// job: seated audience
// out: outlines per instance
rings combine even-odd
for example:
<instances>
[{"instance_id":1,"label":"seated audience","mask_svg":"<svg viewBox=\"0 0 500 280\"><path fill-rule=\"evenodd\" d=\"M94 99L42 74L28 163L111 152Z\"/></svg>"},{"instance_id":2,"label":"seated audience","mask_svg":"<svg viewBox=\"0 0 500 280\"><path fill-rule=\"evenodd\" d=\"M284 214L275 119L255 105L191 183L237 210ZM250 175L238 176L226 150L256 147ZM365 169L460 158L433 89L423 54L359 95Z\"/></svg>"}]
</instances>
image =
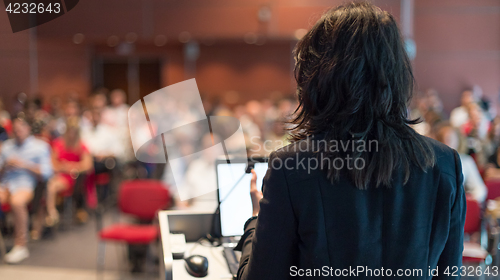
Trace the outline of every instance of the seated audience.
<instances>
[{"instance_id":1,"label":"seated audience","mask_svg":"<svg viewBox=\"0 0 500 280\"><path fill-rule=\"evenodd\" d=\"M108 102L107 97L107 90L103 88L102 88L98 90L94 92L94 93L90 98L90 107L94 109L96 109L100 111L104 110L106 107Z\"/></svg>"},{"instance_id":2,"label":"seated audience","mask_svg":"<svg viewBox=\"0 0 500 280\"><path fill-rule=\"evenodd\" d=\"M90 111L91 115L90 116L91 126L82 128L81 133L81 138L82 142L88 149L93 158L94 174L92 177L92 182L97 181L95 175L99 174L108 173L116 166L116 162L115 158L119 151L117 151L117 145L115 145L115 137L114 129L108 125L101 122L101 111L98 109L94 109ZM102 201L106 195L107 189L102 188L97 190L98 192L98 201Z\"/></svg>"},{"instance_id":3,"label":"seated audience","mask_svg":"<svg viewBox=\"0 0 500 280\"><path fill-rule=\"evenodd\" d=\"M52 174L52 167L50 159L50 148L48 144L30 135L31 128L24 118L18 117L13 122L13 131L14 139L6 140L1 147L0 158L0 204L9 203L11 207L15 223L14 228L15 234L14 246L10 252L5 256L5 261L9 263L17 263L29 257L29 252L26 245L27 241L28 223L28 211L27 206L34 196L33 192L38 180L47 180Z\"/></svg>"},{"instance_id":4,"label":"seated audience","mask_svg":"<svg viewBox=\"0 0 500 280\"><path fill-rule=\"evenodd\" d=\"M8 132L6 133L10 133L12 124L11 123L11 118L9 113L5 110L4 109L4 104L2 99L0 97L0 126L1 126Z\"/></svg>"},{"instance_id":5,"label":"seated audience","mask_svg":"<svg viewBox=\"0 0 500 280\"><path fill-rule=\"evenodd\" d=\"M485 113L486 117L490 120L492 120L496 115L496 110L494 106L491 106L491 103L488 98L483 95L483 91L481 87L478 85L473 85L472 89L474 96L478 103Z\"/></svg>"},{"instance_id":6,"label":"seated audience","mask_svg":"<svg viewBox=\"0 0 500 280\"><path fill-rule=\"evenodd\" d=\"M461 101L461 106L458 107L452 110L450 116L450 121L452 126L455 127L459 128L469 120L468 107L467 109L468 104L473 103L476 101L474 97L474 94L472 90L466 90L462 92Z\"/></svg>"},{"instance_id":7,"label":"seated audience","mask_svg":"<svg viewBox=\"0 0 500 280\"><path fill-rule=\"evenodd\" d=\"M444 119L443 107L441 99L439 97L438 92L434 89L429 89L425 91L424 95L426 100L427 106L427 110L424 115L423 118L424 116L425 121L431 125L431 127L436 125Z\"/></svg>"},{"instance_id":8,"label":"seated audience","mask_svg":"<svg viewBox=\"0 0 500 280\"><path fill-rule=\"evenodd\" d=\"M56 205L57 196L62 193L66 196L73 193L74 186L89 172L101 173L110 171L110 162L116 163L116 174L131 179L151 176L155 167L165 171L164 180L172 186L170 190L176 207L212 211L217 207L216 191L211 191L201 196L196 195L217 188L213 156L210 149L213 145L210 135L195 131L191 134L175 135L181 139L178 150L172 152L172 157L186 156L181 162L174 167L135 161L129 137L135 137L145 141L161 126L155 122L142 123L143 115L129 115L132 125L141 126L143 134L129 135L129 118L125 92L121 90L112 90L108 106L107 89L100 89L80 103L77 96L69 96L67 103L62 103L63 97L53 95L49 101L50 106L45 108L40 100L15 99L24 107L24 115L11 122L7 111L0 100L0 203L10 203L15 223L14 248L4 257L8 263L17 263L30 256L27 247L28 216L27 205L33 198L33 192L38 180L48 180L46 204L47 214L45 220L48 227L59 222L59 214ZM475 86L473 90L465 90L461 97L461 106L451 112L450 125L442 125L445 115L440 97L435 90L429 89L414 99L415 108L410 112L411 119L420 118L425 121L411 127L421 134L435 138L452 148L462 150L460 154L466 192L482 204L487 197L487 189L477 169L484 170L484 180L500 179L500 116L490 121L494 107L483 97L479 87ZM288 144L289 133L286 131L294 126L285 121L293 115L297 104L294 98L273 99L251 100L241 106L236 103L213 101L211 107L205 98L208 115L233 116L239 119L246 141L247 155L268 156L271 151ZM174 121L193 117L188 108L178 107L168 119ZM193 153L193 141L205 148L198 158L187 156ZM225 147L231 151L245 149L228 139ZM40 229L34 222L32 229L40 235ZM164 104L157 104L158 111L169 107ZM191 199L181 201L179 194L184 194ZM37 222L43 221L46 213L41 213ZM147 152L158 153L153 145ZM494 153L492 147L499 147ZM14 139L6 140L13 135Z\"/></svg>"},{"instance_id":9,"label":"seated audience","mask_svg":"<svg viewBox=\"0 0 500 280\"><path fill-rule=\"evenodd\" d=\"M81 113L81 108L80 104L77 100L69 99L64 105L62 110L63 114L50 122L49 127L50 127L51 135L53 139L57 138L65 133L66 129L67 119L72 118L79 117ZM79 126L82 126L82 121L80 120Z\"/></svg>"},{"instance_id":10,"label":"seated audience","mask_svg":"<svg viewBox=\"0 0 500 280\"><path fill-rule=\"evenodd\" d=\"M470 194L474 199L481 203L485 201L487 194L487 189L479 172L476 164L472 157L468 155L463 153L459 153L460 158L462 166L462 170L464 177L464 185L466 192ZM436 136L437 140L458 151L459 147L460 141L458 133L455 128L445 125L438 129Z\"/></svg>"},{"instance_id":11,"label":"seated audience","mask_svg":"<svg viewBox=\"0 0 500 280\"><path fill-rule=\"evenodd\" d=\"M94 166L96 173L100 173L106 169L104 166L106 159L115 157L115 154L119 152L116 149L114 134L114 129L101 121L101 110L92 110L91 119L90 119L92 126L88 127L82 128L81 133L81 138L82 142L88 149L94 160Z\"/></svg>"},{"instance_id":12,"label":"seated audience","mask_svg":"<svg viewBox=\"0 0 500 280\"><path fill-rule=\"evenodd\" d=\"M55 174L48 183L47 200L47 211L48 215L47 220L47 225L55 225L59 220L59 214L56 208L56 195L62 192L72 193L76 178L81 175L93 169L92 158L88 150L80 139L79 126L79 119L73 116L67 120L65 133L59 138L55 140L52 145L53 149L52 158Z\"/></svg>"},{"instance_id":13,"label":"seated audience","mask_svg":"<svg viewBox=\"0 0 500 280\"><path fill-rule=\"evenodd\" d=\"M487 162L487 160L492 151L491 145L489 140L490 132L490 121L486 118L484 113L480 106L476 103L471 103L467 106L468 108L469 120L461 126L462 134L466 136L467 142L467 149L466 153L472 156L478 165L482 168Z\"/></svg>"},{"instance_id":14,"label":"seated audience","mask_svg":"<svg viewBox=\"0 0 500 280\"><path fill-rule=\"evenodd\" d=\"M1 147L1 143L8 139L8 134L6 130L3 126L0 125L0 149Z\"/></svg>"},{"instance_id":15,"label":"seated audience","mask_svg":"<svg viewBox=\"0 0 500 280\"><path fill-rule=\"evenodd\" d=\"M101 122L113 127L115 131L115 143L116 149L120 152L116 155L119 165L128 162L133 155L128 126L128 115L129 105L126 104L126 94L123 90L115 89L110 93L110 105L103 109ZM102 94L96 99L97 103L104 101ZM94 104L98 106L102 106L102 104L98 105Z\"/></svg>"},{"instance_id":16,"label":"seated audience","mask_svg":"<svg viewBox=\"0 0 500 280\"><path fill-rule=\"evenodd\" d=\"M489 157L487 166L486 166L484 174L484 179L487 180L500 180L500 145L490 157Z\"/></svg>"},{"instance_id":17,"label":"seated audience","mask_svg":"<svg viewBox=\"0 0 500 280\"><path fill-rule=\"evenodd\" d=\"M427 96L423 94L413 97L414 108L410 112L410 119L420 119L420 122L411 126L416 132L422 135L429 136L431 131L431 125L427 122L425 118L425 114L429 111L429 106Z\"/></svg>"},{"instance_id":18,"label":"seated audience","mask_svg":"<svg viewBox=\"0 0 500 280\"><path fill-rule=\"evenodd\" d=\"M202 144L203 149L199 157L190 162L187 168L182 188L179 191L184 193L187 197L193 197L186 201L182 201L178 200L178 195L174 196L174 199L177 199L176 204L179 208L188 207L192 209L211 211L215 211L217 207L217 200L215 162L217 155L213 150L209 148L213 146L212 139L212 135L207 134L202 137ZM205 195L197 196L200 194L204 194Z\"/></svg>"}]
</instances>

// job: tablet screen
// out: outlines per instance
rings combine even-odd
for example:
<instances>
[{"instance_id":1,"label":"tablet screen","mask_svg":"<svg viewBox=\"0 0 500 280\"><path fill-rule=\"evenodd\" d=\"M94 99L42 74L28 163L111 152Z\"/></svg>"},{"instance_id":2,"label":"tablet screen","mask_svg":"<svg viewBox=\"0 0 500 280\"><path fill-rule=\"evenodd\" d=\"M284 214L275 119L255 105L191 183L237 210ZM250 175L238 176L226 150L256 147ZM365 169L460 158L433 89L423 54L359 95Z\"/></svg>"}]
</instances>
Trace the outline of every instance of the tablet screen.
<instances>
[{"instance_id":1,"label":"tablet screen","mask_svg":"<svg viewBox=\"0 0 500 280\"><path fill-rule=\"evenodd\" d=\"M219 162L217 166L218 197L220 204L220 211L221 233L223 237L234 236L241 236L244 232L244 225L248 218L252 217L252 204L250 194L250 189L251 173L245 173L247 165L246 162L231 163ZM254 169L257 174L257 186L258 190L262 190L262 182L268 168L268 162L255 162Z\"/></svg>"}]
</instances>

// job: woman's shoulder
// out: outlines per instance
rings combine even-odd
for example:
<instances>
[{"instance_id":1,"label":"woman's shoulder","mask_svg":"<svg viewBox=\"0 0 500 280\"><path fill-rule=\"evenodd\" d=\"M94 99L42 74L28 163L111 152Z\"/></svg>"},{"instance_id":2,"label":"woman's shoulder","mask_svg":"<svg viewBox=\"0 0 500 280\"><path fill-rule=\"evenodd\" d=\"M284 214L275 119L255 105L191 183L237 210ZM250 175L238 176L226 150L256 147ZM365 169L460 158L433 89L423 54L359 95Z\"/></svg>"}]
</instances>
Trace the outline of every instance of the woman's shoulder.
<instances>
[{"instance_id":1,"label":"woman's shoulder","mask_svg":"<svg viewBox=\"0 0 500 280\"><path fill-rule=\"evenodd\" d=\"M321 163L321 158L315 150L311 141L305 139L290 144L272 152L269 159L269 168L276 170L282 170L286 175L288 182L297 181L301 181L305 179L310 179L318 175L323 174L321 171L324 164Z\"/></svg>"},{"instance_id":2,"label":"woman's shoulder","mask_svg":"<svg viewBox=\"0 0 500 280\"><path fill-rule=\"evenodd\" d=\"M457 169L456 171L457 166L460 166L460 157L457 151L442 143L436 140L426 136L419 135L416 137L422 137L425 142L427 143L434 153L435 157L435 161L434 168L443 173L455 176L457 173Z\"/></svg>"},{"instance_id":3,"label":"woman's shoulder","mask_svg":"<svg viewBox=\"0 0 500 280\"><path fill-rule=\"evenodd\" d=\"M453 159L456 152L458 154L455 150L444 144L436 140L426 136L419 135L416 137L420 137L431 147L435 154L437 160L444 159L449 159L450 157Z\"/></svg>"},{"instance_id":4,"label":"woman's shoulder","mask_svg":"<svg viewBox=\"0 0 500 280\"><path fill-rule=\"evenodd\" d=\"M309 173L313 170L322 168L315 168L317 164L321 165L322 151L325 149L330 149L334 148L340 150L350 144L339 141L326 143L327 147L321 146L323 140L319 139L305 139L291 143L271 153L269 162L273 163L273 167L292 166L294 170L299 171L302 169ZM456 166L460 159L457 152L453 149L442 143L434 139L420 135L416 135L422 139L421 143L427 144L428 148L435 154L435 163L433 168L440 172L452 175L456 175ZM365 148L377 152L379 147L370 147L371 142L367 142ZM335 163L340 164L340 159Z\"/></svg>"}]
</instances>

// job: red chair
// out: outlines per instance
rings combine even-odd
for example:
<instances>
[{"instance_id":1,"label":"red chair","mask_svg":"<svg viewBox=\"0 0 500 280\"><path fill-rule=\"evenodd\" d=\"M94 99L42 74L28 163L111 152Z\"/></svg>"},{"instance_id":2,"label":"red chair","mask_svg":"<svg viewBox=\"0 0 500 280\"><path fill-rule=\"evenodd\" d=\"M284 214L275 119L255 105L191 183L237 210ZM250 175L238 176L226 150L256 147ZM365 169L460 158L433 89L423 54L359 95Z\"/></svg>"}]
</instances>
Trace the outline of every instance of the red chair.
<instances>
[{"instance_id":1,"label":"red chair","mask_svg":"<svg viewBox=\"0 0 500 280\"><path fill-rule=\"evenodd\" d=\"M4 203L6 204L2 204L1 207L1 211L5 213L6 213L10 212L11 208L10 204L8 203Z\"/></svg>"},{"instance_id":2,"label":"red chair","mask_svg":"<svg viewBox=\"0 0 500 280\"><path fill-rule=\"evenodd\" d=\"M0 221L0 260L3 259L6 254L6 248L5 244L1 230L2 230L2 221ZM10 204L6 203L0 206L0 213L1 211L4 215L9 212L10 212L11 209Z\"/></svg>"},{"instance_id":3,"label":"red chair","mask_svg":"<svg viewBox=\"0 0 500 280\"><path fill-rule=\"evenodd\" d=\"M478 165L478 170L482 179L483 179L484 182L485 180L485 173L486 169L484 168L480 168Z\"/></svg>"},{"instance_id":4,"label":"red chair","mask_svg":"<svg viewBox=\"0 0 500 280\"><path fill-rule=\"evenodd\" d=\"M104 204L105 195L106 189L109 189L110 187L111 180L111 176L109 172L105 173L93 174L93 184L95 187L95 200L96 198L95 204Z\"/></svg>"},{"instance_id":5,"label":"red chair","mask_svg":"<svg viewBox=\"0 0 500 280\"><path fill-rule=\"evenodd\" d=\"M464 233L469 235L477 232L481 233L482 229L482 225L481 210L479 203L475 200L467 196L467 206L466 219L464 229ZM462 259L463 262L471 263L484 266L485 262L489 255L488 251L483 248L482 245L474 242L464 242L464 247Z\"/></svg>"},{"instance_id":6,"label":"red chair","mask_svg":"<svg viewBox=\"0 0 500 280\"><path fill-rule=\"evenodd\" d=\"M467 204L466 218L464 228L464 233L467 234L472 234L476 232L480 232L481 230L481 209L479 203L471 197L467 196L466 202Z\"/></svg>"},{"instance_id":7,"label":"red chair","mask_svg":"<svg viewBox=\"0 0 500 280\"><path fill-rule=\"evenodd\" d=\"M488 190L487 200L491 200L489 199L493 200L499 197L500 197L500 180L487 180L489 181L485 181L486 186Z\"/></svg>"},{"instance_id":8,"label":"red chair","mask_svg":"<svg viewBox=\"0 0 500 280\"><path fill-rule=\"evenodd\" d=\"M134 180L130 181L126 181L121 184L118 196L118 203L120 211L133 216L143 221L147 221L151 222L156 216L157 210L167 209L170 205L170 195L165 185L158 181L152 180ZM103 229L99 231L99 237L100 241L98 255L98 271L104 268L105 241L109 241L120 242L130 244L149 244L158 239L159 230L157 225L149 224L126 224L118 223Z\"/></svg>"}]
</instances>

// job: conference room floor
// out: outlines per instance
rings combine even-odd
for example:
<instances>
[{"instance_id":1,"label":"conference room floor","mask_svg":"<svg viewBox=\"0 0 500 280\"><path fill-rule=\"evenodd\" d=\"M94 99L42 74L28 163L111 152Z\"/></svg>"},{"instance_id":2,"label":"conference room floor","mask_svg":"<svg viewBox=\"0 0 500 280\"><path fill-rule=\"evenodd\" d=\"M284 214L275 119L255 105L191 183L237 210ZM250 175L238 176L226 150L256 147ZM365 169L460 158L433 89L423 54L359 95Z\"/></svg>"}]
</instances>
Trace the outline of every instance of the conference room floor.
<instances>
[{"instance_id":1,"label":"conference room floor","mask_svg":"<svg viewBox=\"0 0 500 280\"><path fill-rule=\"evenodd\" d=\"M17 265L0 264L0 279L13 280L33 279L42 280L50 280L69 279L76 280L97 279L96 268L96 260L98 243L95 218L90 217L86 224L80 225L73 225L69 228L57 231L49 236L39 241L29 243L30 257ZM131 274L128 269L126 254L126 246L122 244L106 243L106 255L104 276L103 280L158 279L157 266L149 264L150 274ZM115 212L108 212L104 217L104 226L126 219ZM12 236L5 236L5 242L8 249L12 247Z\"/></svg>"},{"instance_id":2,"label":"conference room floor","mask_svg":"<svg viewBox=\"0 0 500 280\"><path fill-rule=\"evenodd\" d=\"M40 280L65 280L69 279L74 280L94 280L98 279L105 280L144 280L157 279L157 278L145 276L120 273L115 271L107 271L102 275L102 279L97 277L95 270L94 270L59 268L35 266L17 265L15 266L4 266L0 267L0 278L8 280L31 280L35 279Z\"/></svg>"}]
</instances>

